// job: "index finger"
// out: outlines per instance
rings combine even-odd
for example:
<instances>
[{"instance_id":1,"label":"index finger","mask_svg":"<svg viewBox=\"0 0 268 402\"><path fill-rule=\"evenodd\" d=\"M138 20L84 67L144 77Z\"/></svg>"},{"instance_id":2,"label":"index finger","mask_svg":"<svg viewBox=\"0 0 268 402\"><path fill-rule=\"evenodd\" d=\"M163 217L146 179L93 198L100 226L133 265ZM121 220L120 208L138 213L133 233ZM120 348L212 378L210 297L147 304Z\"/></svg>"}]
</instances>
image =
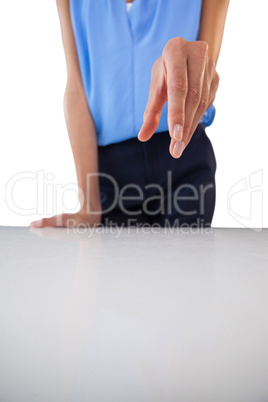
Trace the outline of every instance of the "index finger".
<instances>
[{"instance_id":1,"label":"index finger","mask_svg":"<svg viewBox=\"0 0 268 402\"><path fill-rule=\"evenodd\" d=\"M164 82L164 67L162 62L159 57L155 63L152 69L151 78L148 101L146 107L143 117L143 123L138 135L138 139L141 141L146 141L150 139L156 130L159 125L162 110L166 102L167 97Z\"/></svg>"},{"instance_id":2,"label":"index finger","mask_svg":"<svg viewBox=\"0 0 268 402\"><path fill-rule=\"evenodd\" d=\"M184 49L184 44L187 42L182 38L174 38L170 45L164 53L164 64L166 68L167 82L168 113L168 124L170 136L179 142L182 138L185 119L185 106L188 88L187 65L187 60L186 53Z\"/></svg>"}]
</instances>

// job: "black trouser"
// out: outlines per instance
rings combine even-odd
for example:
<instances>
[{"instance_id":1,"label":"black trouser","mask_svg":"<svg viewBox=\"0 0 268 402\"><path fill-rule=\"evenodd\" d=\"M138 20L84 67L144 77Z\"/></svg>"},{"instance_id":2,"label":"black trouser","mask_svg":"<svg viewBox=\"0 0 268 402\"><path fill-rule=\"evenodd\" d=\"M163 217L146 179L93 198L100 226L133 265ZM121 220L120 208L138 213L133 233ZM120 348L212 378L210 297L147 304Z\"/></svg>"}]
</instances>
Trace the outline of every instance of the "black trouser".
<instances>
[{"instance_id":1,"label":"black trouser","mask_svg":"<svg viewBox=\"0 0 268 402\"><path fill-rule=\"evenodd\" d=\"M210 140L205 131L204 123L198 125L189 143L180 158L176 159L171 156L169 152L170 136L168 131L156 133L146 142L141 142L136 137L120 142L98 147L101 200L103 212L102 217L102 223L106 226L113 224L128 226L140 224L155 225L163 227L170 226L177 226L210 227L215 207L215 183L216 161L214 151Z\"/></svg>"}]
</instances>

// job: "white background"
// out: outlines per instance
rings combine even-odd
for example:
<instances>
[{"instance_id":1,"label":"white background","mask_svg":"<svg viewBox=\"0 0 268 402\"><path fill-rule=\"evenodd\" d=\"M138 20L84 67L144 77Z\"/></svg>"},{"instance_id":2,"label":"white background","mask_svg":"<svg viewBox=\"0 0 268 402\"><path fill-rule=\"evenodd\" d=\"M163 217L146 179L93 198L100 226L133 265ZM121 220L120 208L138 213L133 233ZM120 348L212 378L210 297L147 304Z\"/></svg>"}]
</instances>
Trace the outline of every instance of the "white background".
<instances>
[{"instance_id":1,"label":"white background","mask_svg":"<svg viewBox=\"0 0 268 402\"><path fill-rule=\"evenodd\" d=\"M27 226L33 220L63 212L70 212L78 209L76 193L76 173L63 112L63 97L66 80L66 68L56 1L17 0L10 2L0 1L0 35L1 53L0 78L0 225ZM266 121L268 113L268 81L267 76L268 66L267 49L268 27L267 19L268 9L266 0L230 0L222 47L217 66L217 70L220 76L220 85L215 103L216 117L212 126L206 129L213 144L217 161L216 180L217 184L216 207L212 225L216 227L268 227L268 189L267 126ZM13 180L18 179L20 175L29 178L17 181L13 189L13 203L10 202L10 187ZM36 184L37 172L39 176L39 183L43 182L43 188L39 188L38 206Z\"/></svg>"}]
</instances>

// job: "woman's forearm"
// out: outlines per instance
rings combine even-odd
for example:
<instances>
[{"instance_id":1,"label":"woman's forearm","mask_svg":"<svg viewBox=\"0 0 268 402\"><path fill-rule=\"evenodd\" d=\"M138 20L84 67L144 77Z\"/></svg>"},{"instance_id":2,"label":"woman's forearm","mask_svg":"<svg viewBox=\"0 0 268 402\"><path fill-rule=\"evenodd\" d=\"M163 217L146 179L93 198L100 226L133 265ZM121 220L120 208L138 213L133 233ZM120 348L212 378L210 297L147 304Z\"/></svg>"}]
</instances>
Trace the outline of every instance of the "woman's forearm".
<instances>
[{"instance_id":1,"label":"woman's forearm","mask_svg":"<svg viewBox=\"0 0 268 402\"><path fill-rule=\"evenodd\" d=\"M208 42L208 55L210 59L217 63L220 51L224 29L225 22L228 8L229 4L229 0L202 0L202 7L200 25L199 35L198 40L202 40Z\"/></svg>"},{"instance_id":2,"label":"woman's forearm","mask_svg":"<svg viewBox=\"0 0 268 402\"><path fill-rule=\"evenodd\" d=\"M75 163L77 178L79 189L79 197L81 208L90 212L99 207L100 205L100 196L98 170L98 153L96 131L93 119L89 110L85 96L83 91L79 91L66 89L64 97L64 111L68 133ZM95 175L90 174L95 173Z\"/></svg>"}]
</instances>

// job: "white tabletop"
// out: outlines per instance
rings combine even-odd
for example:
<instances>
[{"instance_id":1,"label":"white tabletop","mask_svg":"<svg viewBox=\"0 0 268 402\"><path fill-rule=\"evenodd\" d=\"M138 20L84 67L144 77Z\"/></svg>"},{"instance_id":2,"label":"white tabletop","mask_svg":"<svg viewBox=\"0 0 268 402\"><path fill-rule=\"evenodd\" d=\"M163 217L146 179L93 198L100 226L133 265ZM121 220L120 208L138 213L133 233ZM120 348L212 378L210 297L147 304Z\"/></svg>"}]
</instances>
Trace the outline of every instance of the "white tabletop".
<instances>
[{"instance_id":1,"label":"white tabletop","mask_svg":"<svg viewBox=\"0 0 268 402\"><path fill-rule=\"evenodd\" d=\"M0 227L0 402L11 402L150 402L266 402L268 396L268 230L236 229L176 230L172 233L166 228L151 229L121 228L82 231L61 228L31 229L27 227Z\"/></svg>"}]
</instances>

